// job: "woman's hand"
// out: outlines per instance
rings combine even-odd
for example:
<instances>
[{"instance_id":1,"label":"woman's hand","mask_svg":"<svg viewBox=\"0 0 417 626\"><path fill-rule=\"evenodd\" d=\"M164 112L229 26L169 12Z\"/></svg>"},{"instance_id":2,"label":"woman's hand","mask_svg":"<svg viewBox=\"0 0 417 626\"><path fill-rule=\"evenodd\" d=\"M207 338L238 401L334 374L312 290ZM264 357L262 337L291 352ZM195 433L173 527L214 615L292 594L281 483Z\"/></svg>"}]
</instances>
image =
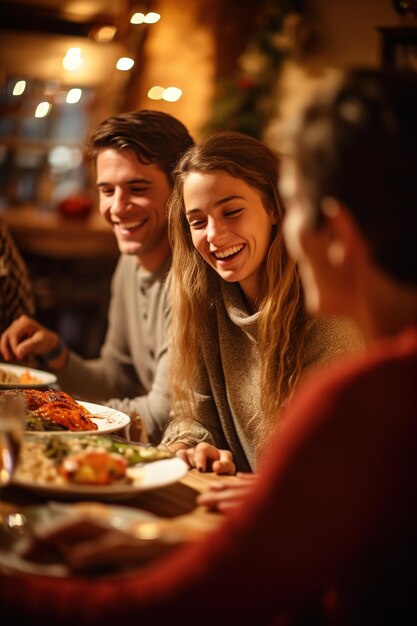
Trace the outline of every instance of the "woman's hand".
<instances>
[{"instance_id":1,"label":"woman's hand","mask_svg":"<svg viewBox=\"0 0 417 626\"><path fill-rule=\"evenodd\" d=\"M196 447L178 450L175 454L187 463L190 468L195 468L201 472L206 472L211 471L217 474L235 474L236 467L233 461L233 456L231 452L227 450L221 450L210 444L201 441Z\"/></svg>"},{"instance_id":2,"label":"woman's hand","mask_svg":"<svg viewBox=\"0 0 417 626\"><path fill-rule=\"evenodd\" d=\"M213 482L209 489L197 497L197 502L199 505L206 506L210 511L225 512L240 505L245 499L256 483L258 478L256 474L248 473L239 473L236 475L238 479L232 483L225 482Z\"/></svg>"}]
</instances>

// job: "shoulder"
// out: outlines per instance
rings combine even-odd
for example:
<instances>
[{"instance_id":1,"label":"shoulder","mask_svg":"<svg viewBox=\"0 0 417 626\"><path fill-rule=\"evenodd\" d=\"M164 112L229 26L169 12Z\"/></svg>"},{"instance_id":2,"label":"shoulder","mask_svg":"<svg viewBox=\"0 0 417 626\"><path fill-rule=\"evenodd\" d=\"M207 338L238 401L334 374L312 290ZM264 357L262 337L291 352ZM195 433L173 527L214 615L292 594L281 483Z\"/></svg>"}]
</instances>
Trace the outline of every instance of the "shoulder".
<instances>
[{"instance_id":1,"label":"shoulder","mask_svg":"<svg viewBox=\"0 0 417 626\"><path fill-rule=\"evenodd\" d=\"M351 353L363 352L364 348L364 339L356 325L350 320L345 318L327 317L319 317L311 320L308 325L304 363L305 370L318 365L326 365L332 362L336 358L343 355Z\"/></svg>"},{"instance_id":2,"label":"shoulder","mask_svg":"<svg viewBox=\"0 0 417 626\"><path fill-rule=\"evenodd\" d=\"M308 340L311 342L320 342L348 344L354 343L363 347L364 343L363 337L355 323L351 320L347 318L337 317L318 317L312 319L309 325L308 332Z\"/></svg>"},{"instance_id":3,"label":"shoulder","mask_svg":"<svg viewBox=\"0 0 417 626\"><path fill-rule=\"evenodd\" d=\"M417 328L410 328L392 338L378 342L367 353L352 355L339 360L319 375L312 374L300 384L288 409L297 412L309 411L307 407L315 407L313 411L318 414L333 410L345 411L347 406L351 412L355 412L355 406L377 407L385 406L384 410L392 410L396 413L394 407L401 403L408 403L410 407L417 401L417 387L415 383L417 372Z\"/></svg>"}]
</instances>

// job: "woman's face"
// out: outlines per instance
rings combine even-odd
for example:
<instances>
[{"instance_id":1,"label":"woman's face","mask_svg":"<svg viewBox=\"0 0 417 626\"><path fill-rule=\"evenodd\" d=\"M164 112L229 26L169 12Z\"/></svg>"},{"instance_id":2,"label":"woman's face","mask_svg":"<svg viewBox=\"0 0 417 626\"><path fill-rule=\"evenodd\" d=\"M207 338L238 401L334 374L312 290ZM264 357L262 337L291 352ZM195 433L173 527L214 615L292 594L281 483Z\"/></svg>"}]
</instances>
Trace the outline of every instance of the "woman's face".
<instances>
[{"instance_id":1,"label":"woman's face","mask_svg":"<svg viewBox=\"0 0 417 626\"><path fill-rule=\"evenodd\" d=\"M221 170L217 170L208 173L192 172L185 179L183 193L186 216L189 223L194 246L209 265L226 281L239 283L250 304L254 305L260 291L262 265L269 250L273 225L277 220L266 207L259 191L240 179L236 178Z\"/></svg>"},{"instance_id":2,"label":"woman's face","mask_svg":"<svg viewBox=\"0 0 417 626\"><path fill-rule=\"evenodd\" d=\"M349 287L350 277L344 266L337 259L340 249L332 224L331 216L324 220L324 224L318 228L313 225L311 205L298 180L294 164L289 160L283 164L280 184L280 188L284 201L286 209L283 225L283 232L285 241L289 254L297 264L302 282L306 307L310 313L320 315L335 315L344 314L347 303L345 298L349 296Z\"/></svg>"}]
</instances>

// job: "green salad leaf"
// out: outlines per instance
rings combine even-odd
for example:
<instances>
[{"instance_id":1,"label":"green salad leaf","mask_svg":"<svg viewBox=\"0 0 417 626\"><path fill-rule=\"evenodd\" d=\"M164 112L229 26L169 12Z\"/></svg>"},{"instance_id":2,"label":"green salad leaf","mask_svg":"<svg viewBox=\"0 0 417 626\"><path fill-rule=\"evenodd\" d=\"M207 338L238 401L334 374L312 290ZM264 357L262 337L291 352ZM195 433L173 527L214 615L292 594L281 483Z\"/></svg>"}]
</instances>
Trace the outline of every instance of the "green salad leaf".
<instances>
[{"instance_id":1,"label":"green salad leaf","mask_svg":"<svg viewBox=\"0 0 417 626\"><path fill-rule=\"evenodd\" d=\"M100 448L112 453L116 453L124 457L130 466L140 463L145 463L167 458L171 458L173 455L167 451L151 446L143 446L122 441L106 436L87 435L87 436L64 437L54 436L49 438L45 446L45 455L53 460L60 461L67 456L84 450L91 447Z\"/></svg>"}]
</instances>

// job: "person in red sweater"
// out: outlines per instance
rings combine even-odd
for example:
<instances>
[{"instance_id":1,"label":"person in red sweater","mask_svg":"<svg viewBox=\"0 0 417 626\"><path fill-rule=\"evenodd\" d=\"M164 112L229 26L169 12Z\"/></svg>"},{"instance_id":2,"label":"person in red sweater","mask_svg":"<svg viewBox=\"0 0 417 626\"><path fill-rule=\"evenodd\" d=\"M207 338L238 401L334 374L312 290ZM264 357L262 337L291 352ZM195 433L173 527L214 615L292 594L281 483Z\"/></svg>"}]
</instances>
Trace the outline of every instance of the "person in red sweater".
<instances>
[{"instance_id":1,"label":"person in red sweater","mask_svg":"<svg viewBox=\"0 0 417 626\"><path fill-rule=\"evenodd\" d=\"M182 547L127 577L58 580L35 576L0 577L1 615L24 624L167 624L268 624L407 625L416 623L415 576L417 501L417 288L414 217L417 204L417 115L417 81L412 76L357 69L348 73L331 89L327 87L306 111L294 144L294 162L287 164L282 187L288 205L285 226L286 243L300 270L309 311L319 314L351 315L368 339L368 354L341 361L301 385L286 411L286 419L266 451L258 477L243 503L232 510L219 529L194 545Z\"/></svg>"}]
</instances>

